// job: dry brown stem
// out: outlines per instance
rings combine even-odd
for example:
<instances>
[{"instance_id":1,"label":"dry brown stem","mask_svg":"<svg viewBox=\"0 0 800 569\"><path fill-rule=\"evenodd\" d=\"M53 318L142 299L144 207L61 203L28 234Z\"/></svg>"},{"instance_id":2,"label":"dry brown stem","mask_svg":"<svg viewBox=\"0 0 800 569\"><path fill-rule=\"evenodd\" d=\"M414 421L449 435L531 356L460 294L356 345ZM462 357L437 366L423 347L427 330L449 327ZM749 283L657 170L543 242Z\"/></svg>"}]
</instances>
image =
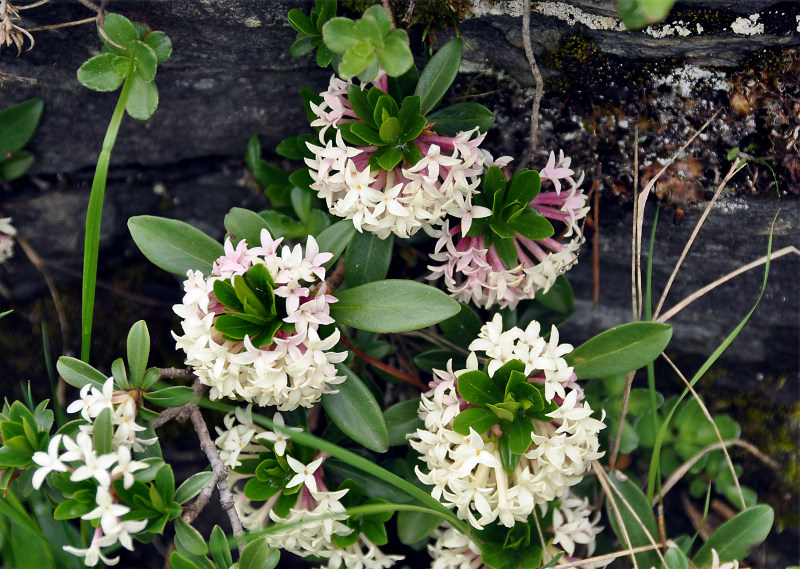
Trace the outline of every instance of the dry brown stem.
<instances>
[{"instance_id":1,"label":"dry brown stem","mask_svg":"<svg viewBox=\"0 0 800 569\"><path fill-rule=\"evenodd\" d=\"M530 30L531 0L525 0L523 8L523 20L522 27L523 45L535 82L535 93L531 113L531 121L529 145L523 158L520 163L520 168L524 168L532 161L534 152L538 145L539 110L543 93L543 80L534 56L531 43Z\"/></svg>"}]
</instances>

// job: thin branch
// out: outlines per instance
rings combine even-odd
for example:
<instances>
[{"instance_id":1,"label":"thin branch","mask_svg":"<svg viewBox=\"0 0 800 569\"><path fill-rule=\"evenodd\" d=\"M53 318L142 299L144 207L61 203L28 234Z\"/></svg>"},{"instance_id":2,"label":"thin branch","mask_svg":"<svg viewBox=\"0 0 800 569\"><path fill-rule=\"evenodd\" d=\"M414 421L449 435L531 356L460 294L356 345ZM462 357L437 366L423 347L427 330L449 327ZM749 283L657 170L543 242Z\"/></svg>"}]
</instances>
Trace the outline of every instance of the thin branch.
<instances>
[{"instance_id":1,"label":"thin branch","mask_svg":"<svg viewBox=\"0 0 800 569\"><path fill-rule=\"evenodd\" d=\"M30 28L27 30L31 32L50 30L80 25L93 22L96 22L96 17L89 17L81 20L49 25Z\"/></svg>"},{"instance_id":2,"label":"thin branch","mask_svg":"<svg viewBox=\"0 0 800 569\"><path fill-rule=\"evenodd\" d=\"M627 413L631 389L636 370L627 373L625 387L623 394L622 406L618 429L612 447L609 460L609 468L613 470L615 466L619 451L622 435L623 427Z\"/></svg>"},{"instance_id":3,"label":"thin branch","mask_svg":"<svg viewBox=\"0 0 800 569\"><path fill-rule=\"evenodd\" d=\"M396 27L394 19L394 15L389 3L389 0L382 0L382 4L384 8L388 14L391 22L391 29L395 29Z\"/></svg>"},{"instance_id":4,"label":"thin branch","mask_svg":"<svg viewBox=\"0 0 800 569\"><path fill-rule=\"evenodd\" d=\"M661 322L665 322L674 316L687 306L696 300L727 281L747 271L765 264L768 256L764 256L735 270L716 280L688 296L663 314L659 316L656 321ZM800 256L800 250L793 246L787 246L773 253L769 257L771 261L792 253Z\"/></svg>"},{"instance_id":5,"label":"thin branch","mask_svg":"<svg viewBox=\"0 0 800 569\"><path fill-rule=\"evenodd\" d=\"M416 337L424 339L437 346L444 349L449 349L458 352L458 353L469 354L469 351L460 346L457 345L443 337L423 330L417 330L404 333L405 336Z\"/></svg>"},{"instance_id":6,"label":"thin branch","mask_svg":"<svg viewBox=\"0 0 800 569\"><path fill-rule=\"evenodd\" d=\"M23 77L8 73L0 72L0 86L2 86L4 81L14 81L31 84L37 84L39 80L35 78Z\"/></svg>"},{"instance_id":7,"label":"thin branch","mask_svg":"<svg viewBox=\"0 0 800 569\"><path fill-rule=\"evenodd\" d=\"M767 465L775 470L779 470L779 464L771 458L765 455L753 444L740 439L732 439L711 444L701 450L690 458L674 471L672 475L665 481L662 487L661 496L666 495L695 464L708 453L725 447L736 446L746 449ZM658 496L653 501L653 507L658 500Z\"/></svg>"},{"instance_id":8,"label":"thin branch","mask_svg":"<svg viewBox=\"0 0 800 569\"><path fill-rule=\"evenodd\" d=\"M31 4L26 5L22 6L18 5L14 7L18 10L25 10L33 8L40 6L49 2L51 0L38 0L38 1Z\"/></svg>"},{"instance_id":9,"label":"thin branch","mask_svg":"<svg viewBox=\"0 0 800 569\"><path fill-rule=\"evenodd\" d=\"M198 496L184 511L182 517L185 522L191 524L207 505L212 495L217 482L217 476L215 472L214 480L205 487L203 489Z\"/></svg>"},{"instance_id":10,"label":"thin branch","mask_svg":"<svg viewBox=\"0 0 800 569\"><path fill-rule=\"evenodd\" d=\"M617 520L619 526L627 543L628 550L624 553L630 556L633 562L634 569L638 569L638 565L634 553L632 544L626 527L622 518L621 513L612 493L610 486L606 477L607 476L601 465L597 461L593 461L592 466L604 492L609 497L609 504ZM654 541L652 545L656 545Z\"/></svg>"},{"instance_id":11,"label":"thin branch","mask_svg":"<svg viewBox=\"0 0 800 569\"><path fill-rule=\"evenodd\" d=\"M633 217L631 249L631 285L632 315L633 321L638 321L640 316L640 311L638 303L642 296L641 285L641 274L638 273L639 278L637 281L637 267L636 244L638 212L638 188L639 180L638 173L639 169L638 160L638 123L635 127L634 154Z\"/></svg>"},{"instance_id":12,"label":"thin branch","mask_svg":"<svg viewBox=\"0 0 800 569\"><path fill-rule=\"evenodd\" d=\"M418 378L405 373L369 355L361 350L353 344L346 338L343 335L340 340L359 357L377 368L419 388L424 391L428 391L428 387Z\"/></svg>"},{"instance_id":13,"label":"thin branch","mask_svg":"<svg viewBox=\"0 0 800 569\"><path fill-rule=\"evenodd\" d=\"M228 514L234 537L244 536L244 531L233 501L233 497L227 482L228 469L221 460L218 450L211 437L199 408L196 404L192 404L192 409L190 415L191 421L197 434L202 449L206 455L217 478L216 485L219 492L219 498L222 508ZM239 546L240 555L244 548L243 544Z\"/></svg>"},{"instance_id":14,"label":"thin branch","mask_svg":"<svg viewBox=\"0 0 800 569\"><path fill-rule=\"evenodd\" d=\"M740 171L743 166L736 162L734 162L726 175L717 188L712 198L699 219L682 252L666 284L656 308L653 314L653 320L657 319L672 284L688 252L695 240L701 228L718 198L721 192L733 176Z\"/></svg>"},{"instance_id":15,"label":"thin branch","mask_svg":"<svg viewBox=\"0 0 800 569\"><path fill-rule=\"evenodd\" d=\"M661 545L649 545L633 548L627 550L583 559L553 566L553 569L569 569L574 567L591 566L601 566L610 561L633 554L655 550L661 548Z\"/></svg>"},{"instance_id":16,"label":"thin branch","mask_svg":"<svg viewBox=\"0 0 800 569\"><path fill-rule=\"evenodd\" d=\"M538 145L539 110L543 93L543 80L534 56L531 43L530 30L531 0L524 0L523 13L522 33L524 50L530 66L535 82L535 93L531 113L531 121L529 145L527 149L524 157L520 164L521 169L525 167L532 161L534 152Z\"/></svg>"},{"instance_id":17,"label":"thin branch","mask_svg":"<svg viewBox=\"0 0 800 569\"><path fill-rule=\"evenodd\" d=\"M636 223L635 239L636 253L634 257L636 265L637 284L639 293L637 304L637 314L635 320L641 319L642 307L643 303L641 289L641 256L643 227L645 208L648 196L657 181L673 163L713 121L721 111L721 109L713 114L709 120L704 123L680 149L674 154L654 177L650 180L642 191L638 198L635 210L636 214L635 224Z\"/></svg>"},{"instance_id":18,"label":"thin branch","mask_svg":"<svg viewBox=\"0 0 800 569\"><path fill-rule=\"evenodd\" d=\"M95 4L90 0L77 0L78 2L87 8L94 11L98 14L101 10L101 8Z\"/></svg>"},{"instance_id":19,"label":"thin branch","mask_svg":"<svg viewBox=\"0 0 800 569\"><path fill-rule=\"evenodd\" d=\"M716 435L726 459L730 471L743 509L747 507L738 479L734 466L726 447L723 442L721 434L716 424L706 406L691 384L667 355L662 352L662 356L685 384L687 388L698 403L701 410L708 421L711 425Z\"/></svg>"},{"instance_id":20,"label":"thin branch","mask_svg":"<svg viewBox=\"0 0 800 569\"><path fill-rule=\"evenodd\" d=\"M159 428L171 420L175 419L179 422L184 422L189 416L195 403L191 402L181 406L168 408L161 412L158 417L152 420L151 422L154 429ZM185 371L175 368L159 369L162 373L160 378L180 378L187 377L179 373ZM196 377L192 387L195 391L197 397L203 397L207 392L209 387L201 383ZM189 377L195 377L192 373Z\"/></svg>"},{"instance_id":21,"label":"thin branch","mask_svg":"<svg viewBox=\"0 0 800 569\"><path fill-rule=\"evenodd\" d=\"M410 0L406 11L404 16L402 20L406 24L410 22L416 4L416 0Z\"/></svg>"}]
</instances>

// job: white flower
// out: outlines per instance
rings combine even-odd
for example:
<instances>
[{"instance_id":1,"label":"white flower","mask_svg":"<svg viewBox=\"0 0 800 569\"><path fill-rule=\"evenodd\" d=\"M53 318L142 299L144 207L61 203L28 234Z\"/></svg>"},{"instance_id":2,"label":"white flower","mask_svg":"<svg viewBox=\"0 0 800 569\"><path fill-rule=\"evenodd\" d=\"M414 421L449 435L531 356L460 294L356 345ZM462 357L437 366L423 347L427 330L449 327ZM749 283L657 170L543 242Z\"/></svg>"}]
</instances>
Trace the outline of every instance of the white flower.
<instances>
[{"instance_id":1,"label":"white flower","mask_svg":"<svg viewBox=\"0 0 800 569\"><path fill-rule=\"evenodd\" d=\"M285 455L287 441L291 438L290 436L277 431L264 431L256 437L260 439L264 439L273 443L273 448L276 455L281 456ZM275 413L272 419L274 423L280 427L284 427L285 425L283 417L280 413ZM303 429L296 427L291 427L290 430L301 432Z\"/></svg>"},{"instance_id":2,"label":"white flower","mask_svg":"<svg viewBox=\"0 0 800 569\"><path fill-rule=\"evenodd\" d=\"M295 476L287 483L286 487L291 488L298 485L303 485L313 492L317 492L317 481L314 475L315 471L320 467L324 459L323 456L306 465L287 454L286 459L291 469L295 471Z\"/></svg>"},{"instance_id":3,"label":"white flower","mask_svg":"<svg viewBox=\"0 0 800 569\"><path fill-rule=\"evenodd\" d=\"M38 451L32 456L32 460L40 466L33 475L32 480L32 486L38 490L46 477L51 471L66 472L68 467L62 462L58 456L62 435L56 434L50 440L47 453Z\"/></svg>"},{"instance_id":4,"label":"white flower","mask_svg":"<svg viewBox=\"0 0 800 569\"><path fill-rule=\"evenodd\" d=\"M106 565L111 566L116 565L119 561L119 557L109 558L103 555L100 551L100 543L96 540L91 543L89 548L82 549L71 546L63 546L63 550L76 556L84 558L84 563L88 566L92 567L97 565L98 561L102 561Z\"/></svg>"},{"instance_id":5,"label":"white flower","mask_svg":"<svg viewBox=\"0 0 800 569\"><path fill-rule=\"evenodd\" d=\"M79 447L82 457L75 459L62 456L62 460L83 460L84 464L75 469L70 476L70 480L75 481L80 481L95 478L102 487L109 487L111 478L108 469L116 462L118 458L116 454L111 453L102 455L98 457L95 451L92 440L86 433L82 432L77 435L77 447ZM64 437L65 446L69 448L69 437ZM73 453L76 451L69 451Z\"/></svg>"},{"instance_id":6,"label":"white flower","mask_svg":"<svg viewBox=\"0 0 800 569\"><path fill-rule=\"evenodd\" d=\"M112 478L123 477L123 488L128 489L134 484L134 477L133 473L137 471L148 467L147 463L131 460L131 450L126 446L120 446L117 450L117 464L111 471Z\"/></svg>"},{"instance_id":7,"label":"white flower","mask_svg":"<svg viewBox=\"0 0 800 569\"><path fill-rule=\"evenodd\" d=\"M81 516L81 518L87 520L100 519L100 525L106 533L113 531L118 522L118 518L130 511L129 507L118 503L113 500L111 494L102 486L98 486L96 493L96 502L98 507L91 511Z\"/></svg>"}]
</instances>

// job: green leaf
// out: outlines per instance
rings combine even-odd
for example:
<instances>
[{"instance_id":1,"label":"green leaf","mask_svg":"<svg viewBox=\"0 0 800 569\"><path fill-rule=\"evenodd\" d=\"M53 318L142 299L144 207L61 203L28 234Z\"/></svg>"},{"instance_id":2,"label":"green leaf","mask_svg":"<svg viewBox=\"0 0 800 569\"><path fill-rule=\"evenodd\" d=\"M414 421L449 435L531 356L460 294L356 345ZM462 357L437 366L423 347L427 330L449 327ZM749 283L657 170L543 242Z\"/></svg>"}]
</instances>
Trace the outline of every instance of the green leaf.
<instances>
[{"instance_id":1,"label":"green leaf","mask_svg":"<svg viewBox=\"0 0 800 569\"><path fill-rule=\"evenodd\" d=\"M466 304L460 303L461 309L456 315L439 323L439 326L447 339L461 347L467 348L471 342L477 338L483 323L481 319L473 309Z\"/></svg>"},{"instance_id":2,"label":"green leaf","mask_svg":"<svg viewBox=\"0 0 800 569\"><path fill-rule=\"evenodd\" d=\"M594 337L564 356L568 364L574 367L574 371L580 379L602 378L638 369L653 361L666 347L672 335L672 328L668 324L647 322L634 322L612 328Z\"/></svg>"},{"instance_id":3,"label":"green leaf","mask_svg":"<svg viewBox=\"0 0 800 569\"><path fill-rule=\"evenodd\" d=\"M404 30L396 29L391 31L384 39L384 47L375 51L381 66L389 76L401 76L412 67L414 60L409 45L409 39L407 34Z\"/></svg>"},{"instance_id":4,"label":"green leaf","mask_svg":"<svg viewBox=\"0 0 800 569\"><path fill-rule=\"evenodd\" d=\"M41 98L34 98L4 109L0 113L0 158L11 152L16 152L22 149L32 137L39 123L45 105Z\"/></svg>"},{"instance_id":5,"label":"green leaf","mask_svg":"<svg viewBox=\"0 0 800 569\"><path fill-rule=\"evenodd\" d=\"M181 484L176 491L173 500L182 504L193 498L197 495L206 487L214 481L215 477L214 473L210 471L203 471L193 475Z\"/></svg>"},{"instance_id":6,"label":"green leaf","mask_svg":"<svg viewBox=\"0 0 800 569\"><path fill-rule=\"evenodd\" d=\"M460 132L469 131L477 127L482 132L486 132L494 121L494 114L484 106L474 102L459 102L434 112L427 115L427 121L434 123L433 130L438 134L445 136L454 136Z\"/></svg>"},{"instance_id":7,"label":"green leaf","mask_svg":"<svg viewBox=\"0 0 800 569\"><path fill-rule=\"evenodd\" d=\"M670 547L664 555L667 569L690 569L690 565L685 553L678 547Z\"/></svg>"},{"instance_id":8,"label":"green leaf","mask_svg":"<svg viewBox=\"0 0 800 569\"><path fill-rule=\"evenodd\" d=\"M89 382L98 389L102 391L103 385L108 378L103 374L88 364L78 359L66 356L61 356L58 360L56 366L57 370L66 383L80 389Z\"/></svg>"},{"instance_id":9,"label":"green leaf","mask_svg":"<svg viewBox=\"0 0 800 569\"><path fill-rule=\"evenodd\" d=\"M309 216L315 195L314 192L300 186L292 189L290 197L293 208L297 216L304 224L308 222L308 216ZM292 176L290 176L290 180L292 180Z\"/></svg>"},{"instance_id":10,"label":"green leaf","mask_svg":"<svg viewBox=\"0 0 800 569\"><path fill-rule=\"evenodd\" d=\"M365 83L374 79L363 75L371 75L369 72L373 62L377 63L375 59L374 49L368 43L360 43L353 48L349 49L345 52L339 65L339 73L343 79L348 79L357 76Z\"/></svg>"},{"instance_id":11,"label":"green leaf","mask_svg":"<svg viewBox=\"0 0 800 569\"><path fill-rule=\"evenodd\" d=\"M183 556L177 551L173 551L169 558L169 562L171 569L202 569L193 561L188 560L187 558Z\"/></svg>"},{"instance_id":12,"label":"green leaf","mask_svg":"<svg viewBox=\"0 0 800 569\"><path fill-rule=\"evenodd\" d=\"M554 233L554 229L551 223L545 217L531 211L523 213L506 222L508 227L527 238L535 241L551 237Z\"/></svg>"},{"instance_id":13,"label":"green leaf","mask_svg":"<svg viewBox=\"0 0 800 569\"><path fill-rule=\"evenodd\" d=\"M646 532L649 532L650 537L657 543L659 539L655 517L647 499L637 485L619 471L613 471L609 473L610 483L617 489L636 515L632 513L614 490L610 493L609 500L606 505L606 515L623 548L651 545ZM653 550L636 554L637 564L641 567L660 567L660 560ZM630 539L630 544L625 538L616 515L610 506L611 499L618 509L624 526ZM621 476L625 480L620 480Z\"/></svg>"},{"instance_id":14,"label":"green leaf","mask_svg":"<svg viewBox=\"0 0 800 569\"><path fill-rule=\"evenodd\" d=\"M473 407L462 410L456 417L453 422L453 430L458 433L464 435L468 435L470 427L478 433L483 434L498 422L498 417L489 409L482 407Z\"/></svg>"},{"instance_id":15,"label":"green leaf","mask_svg":"<svg viewBox=\"0 0 800 569\"><path fill-rule=\"evenodd\" d=\"M171 56L173 48L172 42L165 32L158 31L154 31L149 33L145 36L144 41L154 52L158 62L162 62L166 60Z\"/></svg>"},{"instance_id":16,"label":"green leaf","mask_svg":"<svg viewBox=\"0 0 800 569\"><path fill-rule=\"evenodd\" d=\"M10 524L10 540L13 545L13 555L18 567L23 568L50 569L56 569L56 565L53 559L51 550L46 540L29 531L23 527L15 524Z\"/></svg>"},{"instance_id":17,"label":"green leaf","mask_svg":"<svg viewBox=\"0 0 800 569\"><path fill-rule=\"evenodd\" d=\"M336 364L337 372L347 378L344 382L335 386L337 393L326 393L322 395L322 403L328 417L341 431L358 443L377 452L387 452L389 445L389 439L387 427L380 407L373 394L360 378L348 368L341 364Z\"/></svg>"},{"instance_id":18,"label":"green leaf","mask_svg":"<svg viewBox=\"0 0 800 569\"><path fill-rule=\"evenodd\" d=\"M54 520L64 520L77 518L95 509L96 505L97 504L80 502L73 499L70 499L63 502L56 507L53 513Z\"/></svg>"},{"instance_id":19,"label":"green leaf","mask_svg":"<svg viewBox=\"0 0 800 569\"><path fill-rule=\"evenodd\" d=\"M180 517L174 521L175 533L175 541L176 547L179 553L191 556L201 556L206 555L208 551L208 547L205 540L198 530L187 523Z\"/></svg>"},{"instance_id":20,"label":"green leaf","mask_svg":"<svg viewBox=\"0 0 800 569\"><path fill-rule=\"evenodd\" d=\"M136 65L136 71L144 81L148 82L153 81L157 70L157 57L155 51L148 45L145 42L136 40L131 45L132 56Z\"/></svg>"},{"instance_id":21,"label":"green leaf","mask_svg":"<svg viewBox=\"0 0 800 569\"><path fill-rule=\"evenodd\" d=\"M178 407L190 402L193 400L196 394L193 388L186 386L175 386L149 392L144 394L145 399L151 403L164 407Z\"/></svg>"},{"instance_id":22,"label":"green leaf","mask_svg":"<svg viewBox=\"0 0 800 569\"><path fill-rule=\"evenodd\" d=\"M112 409L108 407L103 409L95 419L93 425L92 433L93 443L98 455L107 454L112 451L113 436Z\"/></svg>"},{"instance_id":23,"label":"green leaf","mask_svg":"<svg viewBox=\"0 0 800 569\"><path fill-rule=\"evenodd\" d=\"M387 239L382 239L372 233L364 232L355 235L348 246L345 256L345 272L347 283L351 286L356 286L379 280L386 277L392 257L394 239L391 234Z\"/></svg>"},{"instance_id":24,"label":"green leaf","mask_svg":"<svg viewBox=\"0 0 800 569\"><path fill-rule=\"evenodd\" d=\"M697 553L693 559L693 563L700 569L712 566L712 549L717 551L721 563L742 559L748 556L753 548L764 541L772 527L774 519L774 513L770 506L762 504L744 510L720 526Z\"/></svg>"},{"instance_id":25,"label":"green leaf","mask_svg":"<svg viewBox=\"0 0 800 569\"><path fill-rule=\"evenodd\" d=\"M381 125L379 132L379 136L384 143L391 144L397 144L400 142L401 126L399 119L395 117L388 117Z\"/></svg>"},{"instance_id":26,"label":"green leaf","mask_svg":"<svg viewBox=\"0 0 800 569\"><path fill-rule=\"evenodd\" d=\"M303 224L296 220L288 216L275 211L265 210L258 214L266 221L268 230L273 238L284 237L288 239L294 239L306 236L306 230Z\"/></svg>"},{"instance_id":27,"label":"green leaf","mask_svg":"<svg viewBox=\"0 0 800 569\"><path fill-rule=\"evenodd\" d=\"M155 478L155 489L158 495L165 505L171 504L175 490L173 469L165 463L158 471Z\"/></svg>"},{"instance_id":28,"label":"green leaf","mask_svg":"<svg viewBox=\"0 0 800 569\"><path fill-rule=\"evenodd\" d=\"M469 403L477 405L500 402L503 400L503 393L489 376L485 372L478 370L464 372L458 376L457 385L459 395Z\"/></svg>"},{"instance_id":29,"label":"green leaf","mask_svg":"<svg viewBox=\"0 0 800 569\"><path fill-rule=\"evenodd\" d=\"M111 53L102 53L86 61L79 69L77 73L77 78L80 83L88 88L96 91L105 92L114 91L121 85L125 78L125 73L114 63L117 56Z\"/></svg>"},{"instance_id":30,"label":"green leaf","mask_svg":"<svg viewBox=\"0 0 800 569\"><path fill-rule=\"evenodd\" d=\"M348 100L359 118L364 121L366 125L373 129L377 128L373 115L373 108L367 97L367 91L352 83L348 88Z\"/></svg>"},{"instance_id":31,"label":"green leaf","mask_svg":"<svg viewBox=\"0 0 800 569\"><path fill-rule=\"evenodd\" d=\"M419 402L419 398L416 398L395 404L384 411L383 416L387 428L389 445L407 445L406 435L413 433L420 428L424 428L424 422L418 417Z\"/></svg>"},{"instance_id":32,"label":"green leaf","mask_svg":"<svg viewBox=\"0 0 800 569\"><path fill-rule=\"evenodd\" d=\"M309 17L305 13L298 9L291 9L287 15L287 18L291 26L297 31L310 36L315 36L319 34L318 30Z\"/></svg>"},{"instance_id":33,"label":"green leaf","mask_svg":"<svg viewBox=\"0 0 800 569\"><path fill-rule=\"evenodd\" d=\"M138 39L138 35L132 22L127 18L119 14L113 13L107 13L103 23L103 28L109 39L127 49L129 48L131 42Z\"/></svg>"},{"instance_id":34,"label":"green leaf","mask_svg":"<svg viewBox=\"0 0 800 569\"><path fill-rule=\"evenodd\" d=\"M268 546L266 538L262 537L254 540L247 545L242 552L238 563L239 569L273 569L277 564L280 558L279 551Z\"/></svg>"},{"instance_id":35,"label":"green leaf","mask_svg":"<svg viewBox=\"0 0 800 569\"><path fill-rule=\"evenodd\" d=\"M433 287L409 280L385 280L372 282L356 287L336 292L338 302L332 305L330 314L338 323L364 330L382 333L402 332L419 329L435 324L455 315L460 309L459 303L441 291Z\"/></svg>"},{"instance_id":36,"label":"green leaf","mask_svg":"<svg viewBox=\"0 0 800 569\"><path fill-rule=\"evenodd\" d=\"M370 165L372 165L372 160L376 159L378 166L384 170L393 170L400 162L404 157L404 151L400 148L395 146L393 147L386 147L379 150L374 153L370 161ZM392 120L396 120L393 117Z\"/></svg>"},{"instance_id":37,"label":"green leaf","mask_svg":"<svg viewBox=\"0 0 800 569\"><path fill-rule=\"evenodd\" d=\"M512 269L518 265L518 254L513 239L500 237L496 237L494 240L494 246L502 262L510 269ZM492 227L493 231L496 227Z\"/></svg>"},{"instance_id":38,"label":"green leaf","mask_svg":"<svg viewBox=\"0 0 800 569\"><path fill-rule=\"evenodd\" d=\"M399 511L397 517L397 526L398 536L401 542L408 545L419 543L426 538L436 529L441 525L442 520L438 516L415 511Z\"/></svg>"},{"instance_id":39,"label":"green leaf","mask_svg":"<svg viewBox=\"0 0 800 569\"><path fill-rule=\"evenodd\" d=\"M144 255L158 267L184 277L189 270L199 270L205 275L209 275L214 261L224 254L222 245L198 229L182 221L152 216L136 216L128 219L128 227L135 242Z\"/></svg>"},{"instance_id":40,"label":"green leaf","mask_svg":"<svg viewBox=\"0 0 800 569\"><path fill-rule=\"evenodd\" d=\"M262 230L266 229L269 231L267 223L262 216L253 211L241 208L233 207L224 219L224 228L237 240L244 239L247 243L249 247L255 247L261 244L260 234Z\"/></svg>"},{"instance_id":41,"label":"green leaf","mask_svg":"<svg viewBox=\"0 0 800 569\"><path fill-rule=\"evenodd\" d=\"M379 146L384 146L387 144L376 130L362 123L354 122L347 123L351 132L369 144Z\"/></svg>"},{"instance_id":42,"label":"green leaf","mask_svg":"<svg viewBox=\"0 0 800 569\"><path fill-rule=\"evenodd\" d=\"M221 527L216 524L212 530L209 542L209 546L212 557L219 568L226 569L230 567L232 563L232 558L225 534Z\"/></svg>"},{"instance_id":43,"label":"green leaf","mask_svg":"<svg viewBox=\"0 0 800 569\"><path fill-rule=\"evenodd\" d=\"M355 36L355 23L348 18L340 17L330 19L322 28L322 33L325 44L331 50L336 53L343 53L360 42L359 38Z\"/></svg>"},{"instance_id":44,"label":"green leaf","mask_svg":"<svg viewBox=\"0 0 800 569\"><path fill-rule=\"evenodd\" d=\"M553 285L547 293L537 295L535 300L546 308L554 312L562 314L568 314L573 310L574 300L574 294L571 286L567 278L563 275L559 275Z\"/></svg>"},{"instance_id":45,"label":"green leaf","mask_svg":"<svg viewBox=\"0 0 800 569\"><path fill-rule=\"evenodd\" d=\"M333 253L333 257L325 265L326 269L332 266L357 233L356 229L349 220L342 220L330 226L321 232L316 238L320 251Z\"/></svg>"},{"instance_id":46,"label":"green leaf","mask_svg":"<svg viewBox=\"0 0 800 569\"><path fill-rule=\"evenodd\" d=\"M153 115L157 107L159 98L156 84L145 80L138 74L130 77L129 81L131 82L126 108L127 113L133 118L140 120L147 120Z\"/></svg>"},{"instance_id":47,"label":"green leaf","mask_svg":"<svg viewBox=\"0 0 800 569\"><path fill-rule=\"evenodd\" d=\"M128 364L131 374L131 380L136 387L140 384L147 366L150 348L150 338L146 323L142 320L138 320L130 329L127 339L127 352Z\"/></svg>"},{"instance_id":48,"label":"green leaf","mask_svg":"<svg viewBox=\"0 0 800 569\"><path fill-rule=\"evenodd\" d=\"M0 158L0 179L9 182L21 177L33 166L35 159L32 153L24 151L18 151L9 158L4 159Z\"/></svg>"},{"instance_id":49,"label":"green leaf","mask_svg":"<svg viewBox=\"0 0 800 569\"><path fill-rule=\"evenodd\" d=\"M430 60L421 74L414 93L420 96L423 112L428 113L433 110L440 101L456 77L460 65L463 46L463 39L455 37L439 49Z\"/></svg>"},{"instance_id":50,"label":"green leaf","mask_svg":"<svg viewBox=\"0 0 800 569\"><path fill-rule=\"evenodd\" d=\"M285 488L292 476L282 476L284 477L272 478L266 480L262 480L258 478L252 478L245 484L244 491L246 497L251 500L258 501L264 501L269 499L277 493Z\"/></svg>"},{"instance_id":51,"label":"green leaf","mask_svg":"<svg viewBox=\"0 0 800 569\"><path fill-rule=\"evenodd\" d=\"M627 28L631 30L639 29L660 21L666 17L675 1L676 0L618 0L617 9L620 17Z\"/></svg>"}]
</instances>

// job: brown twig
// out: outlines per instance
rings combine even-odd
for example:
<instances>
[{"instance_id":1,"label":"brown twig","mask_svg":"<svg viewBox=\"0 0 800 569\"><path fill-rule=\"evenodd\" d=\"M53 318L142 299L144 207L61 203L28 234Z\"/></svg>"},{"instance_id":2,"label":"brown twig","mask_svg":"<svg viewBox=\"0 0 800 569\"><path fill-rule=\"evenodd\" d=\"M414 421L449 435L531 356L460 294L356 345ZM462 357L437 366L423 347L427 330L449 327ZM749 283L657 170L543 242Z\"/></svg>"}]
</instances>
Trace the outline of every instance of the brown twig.
<instances>
[{"instance_id":1,"label":"brown twig","mask_svg":"<svg viewBox=\"0 0 800 569\"><path fill-rule=\"evenodd\" d=\"M8 73L4 72L0 72L0 86L2 86L4 81L14 81L31 84L37 84L39 79L33 78L23 77Z\"/></svg>"},{"instance_id":2,"label":"brown twig","mask_svg":"<svg viewBox=\"0 0 800 569\"><path fill-rule=\"evenodd\" d=\"M598 169L598 176L592 183L591 192L593 195L593 210L594 232L592 244L593 264L593 278L592 301L592 310L596 307L599 301L600 285L600 260L599 237L599 179L600 169Z\"/></svg>"},{"instance_id":3,"label":"brown twig","mask_svg":"<svg viewBox=\"0 0 800 569\"><path fill-rule=\"evenodd\" d=\"M359 357L375 367L395 377L413 385L424 391L428 391L428 387L418 378L405 373L367 354L354 345L346 338L343 335L340 340Z\"/></svg>"},{"instance_id":4,"label":"brown twig","mask_svg":"<svg viewBox=\"0 0 800 569\"><path fill-rule=\"evenodd\" d=\"M618 429L612 445L609 461L609 469L614 470L615 468L621 442L623 427L627 413L631 389L636 370L627 373L625 387L623 394L622 405Z\"/></svg>"},{"instance_id":5,"label":"brown twig","mask_svg":"<svg viewBox=\"0 0 800 569\"><path fill-rule=\"evenodd\" d=\"M193 408L194 402L190 402L182 406L169 408L160 413L158 417L152 420L152 425L154 429L159 428L171 420L175 420L182 423L188 419ZM187 376L181 375L180 372L187 371L174 368L159 369L162 373L160 378L182 378ZM199 379L196 378L192 386L198 398L205 395L209 388L205 385L201 383ZM193 377L193 373L191 375L187 377Z\"/></svg>"},{"instance_id":6,"label":"brown twig","mask_svg":"<svg viewBox=\"0 0 800 569\"><path fill-rule=\"evenodd\" d=\"M191 524L207 505L212 495L217 482L217 477L215 472L214 479L204 488L193 502L185 508L182 517L185 522Z\"/></svg>"},{"instance_id":7,"label":"brown twig","mask_svg":"<svg viewBox=\"0 0 800 569\"><path fill-rule=\"evenodd\" d=\"M192 404L192 409L190 415L191 422L198 436L201 448L209 461L216 478L216 486L219 492L219 498L221 507L228 515L234 536L239 537L245 534L233 501L233 497L227 482L228 467L223 464L216 446L211 438L210 434L199 408L196 404ZM240 545L239 549L240 555L245 545Z\"/></svg>"},{"instance_id":8,"label":"brown twig","mask_svg":"<svg viewBox=\"0 0 800 569\"><path fill-rule=\"evenodd\" d=\"M28 28L30 32L51 30L56 29L80 25L93 22L96 22L96 17L91 17L80 20L62 23L43 26Z\"/></svg>"},{"instance_id":9,"label":"brown twig","mask_svg":"<svg viewBox=\"0 0 800 569\"><path fill-rule=\"evenodd\" d=\"M327 294L332 294L341 284L345 277L345 261L343 255L337 263L337 264L333 271L325 278L326 290Z\"/></svg>"},{"instance_id":10,"label":"brown twig","mask_svg":"<svg viewBox=\"0 0 800 569\"><path fill-rule=\"evenodd\" d=\"M525 0L523 10L522 36L524 49L535 81L535 93L531 113L531 123L529 144L524 157L520 164L521 169L525 167L532 161L534 152L538 145L539 110L543 93L543 80L534 56L531 43L530 30L531 0Z\"/></svg>"},{"instance_id":11,"label":"brown twig","mask_svg":"<svg viewBox=\"0 0 800 569\"><path fill-rule=\"evenodd\" d=\"M402 20L406 24L410 22L416 4L416 0L410 0L406 11Z\"/></svg>"},{"instance_id":12,"label":"brown twig","mask_svg":"<svg viewBox=\"0 0 800 569\"><path fill-rule=\"evenodd\" d=\"M393 12L389 3L389 0L382 0L382 4L389 16L391 21L391 29L395 29L396 27Z\"/></svg>"}]
</instances>

